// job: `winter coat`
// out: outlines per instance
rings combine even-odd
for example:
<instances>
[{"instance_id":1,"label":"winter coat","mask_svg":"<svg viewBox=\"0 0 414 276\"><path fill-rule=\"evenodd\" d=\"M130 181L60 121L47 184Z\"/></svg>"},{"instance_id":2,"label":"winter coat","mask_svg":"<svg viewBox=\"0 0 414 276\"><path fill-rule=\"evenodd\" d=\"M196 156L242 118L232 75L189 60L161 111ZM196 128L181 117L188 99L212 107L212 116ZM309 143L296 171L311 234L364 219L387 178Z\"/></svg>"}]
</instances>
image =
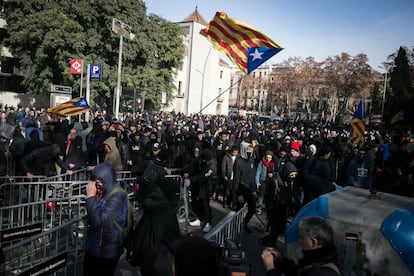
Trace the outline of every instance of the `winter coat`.
<instances>
[{"instance_id":1,"label":"winter coat","mask_svg":"<svg viewBox=\"0 0 414 276\"><path fill-rule=\"evenodd\" d=\"M109 137L104 141L104 145L108 145L111 151L107 152L106 152L105 156L104 161L112 165L116 171L122 171L123 167L121 158L120 154L116 145L116 138L114 137Z\"/></svg>"},{"instance_id":2,"label":"winter coat","mask_svg":"<svg viewBox=\"0 0 414 276\"><path fill-rule=\"evenodd\" d=\"M169 260L164 254L173 255L176 241L180 239L181 235L175 211L168 199L170 194L176 194L171 192L172 183L165 178L165 173L161 161L157 159L153 159L149 163L140 179L138 194L138 200L142 202L143 212L142 217L135 227L134 234L131 243L135 251L134 254L136 258L136 265L140 266L142 275L161 275L155 273L156 267L159 262L166 267L170 267Z\"/></svg>"},{"instance_id":3,"label":"winter coat","mask_svg":"<svg viewBox=\"0 0 414 276\"><path fill-rule=\"evenodd\" d=\"M82 152L82 139L80 136L76 136L71 142L70 146L68 151L64 157L65 164L67 164L67 165L71 163L75 165L75 167L71 170L76 170L80 169L86 165L83 153ZM66 143L65 148L66 150L67 145ZM68 139L67 144L69 140L70 139Z\"/></svg>"},{"instance_id":4,"label":"winter coat","mask_svg":"<svg viewBox=\"0 0 414 276\"><path fill-rule=\"evenodd\" d=\"M24 150L26 141L24 137L20 134L21 135L16 135L13 139L13 141L10 146L10 151L13 156L13 157L18 158L22 157L24 153Z\"/></svg>"},{"instance_id":5,"label":"winter coat","mask_svg":"<svg viewBox=\"0 0 414 276\"><path fill-rule=\"evenodd\" d=\"M358 157L356 157L350 161L348 168L348 185L357 187L362 188L370 188L372 180L372 172L370 168L369 163L367 160L362 159Z\"/></svg>"},{"instance_id":6,"label":"winter coat","mask_svg":"<svg viewBox=\"0 0 414 276\"><path fill-rule=\"evenodd\" d=\"M234 176L233 180L234 186L235 191L239 190L239 186L242 185L246 188L252 193L256 193L256 185L255 178L256 172L255 161L253 156L248 157L246 149L250 145L246 142L242 142L240 146L240 155L236 159L234 170Z\"/></svg>"},{"instance_id":7,"label":"winter coat","mask_svg":"<svg viewBox=\"0 0 414 276\"><path fill-rule=\"evenodd\" d=\"M86 253L97 257L109 259L119 258L123 251L123 239L122 234L116 226L114 220L120 225L125 225L126 222L125 209L128 203L125 193L119 192L112 194L110 198L106 199L113 189L122 189L120 185L117 183L115 169L108 163L104 162L96 166L92 172L92 177L102 182L104 189L102 198L98 200L97 197L88 197L86 200L86 205L88 217L87 234L85 249Z\"/></svg>"},{"instance_id":8,"label":"winter coat","mask_svg":"<svg viewBox=\"0 0 414 276\"><path fill-rule=\"evenodd\" d=\"M223 158L221 165L221 170L223 178L225 175L230 181L232 174L233 176L233 169L234 165L232 159L232 155L229 153L227 153Z\"/></svg>"},{"instance_id":9,"label":"winter coat","mask_svg":"<svg viewBox=\"0 0 414 276\"><path fill-rule=\"evenodd\" d=\"M5 176L7 173L7 163L6 157L4 153L5 152L5 148L3 142L0 141L0 153L1 151L0 158L0 176Z\"/></svg>"},{"instance_id":10,"label":"winter coat","mask_svg":"<svg viewBox=\"0 0 414 276\"><path fill-rule=\"evenodd\" d=\"M36 149L31 152L23 157L20 161L20 165L23 173L25 174L29 172L34 175L41 176L39 175L47 176L51 176L56 175L55 163L57 163L62 169L67 170L68 168L64 162L59 158L60 148L58 144L53 144L49 146Z\"/></svg>"},{"instance_id":11,"label":"winter coat","mask_svg":"<svg viewBox=\"0 0 414 276\"><path fill-rule=\"evenodd\" d=\"M197 200L200 199L205 199L210 197L212 193L212 188L211 181L217 178L217 163L215 157L207 161L203 160L200 161L198 169L195 170L195 174L190 176L191 183L191 187L192 197ZM207 149L203 151L211 151ZM203 159L202 157L201 155L201 159Z\"/></svg>"},{"instance_id":12,"label":"winter coat","mask_svg":"<svg viewBox=\"0 0 414 276\"><path fill-rule=\"evenodd\" d=\"M256 183L265 182L267 179L268 172L268 168L265 164L265 162L266 162L264 158L262 158L257 167L255 179L256 179ZM270 161L268 164L269 168L273 173L274 169L274 161Z\"/></svg>"},{"instance_id":13,"label":"winter coat","mask_svg":"<svg viewBox=\"0 0 414 276\"><path fill-rule=\"evenodd\" d=\"M336 250L335 246L329 245L322 247L311 250L303 250L303 258L299 259L296 265L292 260L282 257L280 261L278 259L277 268L267 272L266 276L287 275L314 276L336 276L340 275L338 267L338 263Z\"/></svg>"}]
</instances>

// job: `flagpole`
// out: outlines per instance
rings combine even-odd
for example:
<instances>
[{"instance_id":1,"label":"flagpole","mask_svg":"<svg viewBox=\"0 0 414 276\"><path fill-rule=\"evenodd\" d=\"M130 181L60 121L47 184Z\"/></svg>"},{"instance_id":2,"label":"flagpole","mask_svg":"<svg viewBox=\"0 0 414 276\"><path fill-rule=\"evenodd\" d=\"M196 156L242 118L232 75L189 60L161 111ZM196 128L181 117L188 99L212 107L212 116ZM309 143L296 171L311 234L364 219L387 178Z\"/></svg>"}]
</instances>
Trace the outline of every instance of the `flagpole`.
<instances>
[{"instance_id":1,"label":"flagpole","mask_svg":"<svg viewBox=\"0 0 414 276\"><path fill-rule=\"evenodd\" d=\"M82 61L81 72L80 87L79 96L82 97L83 91L82 92L83 88L83 59ZM81 122L81 116L83 115L79 114L79 122ZM85 121L89 121L86 118L87 115L85 115Z\"/></svg>"},{"instance_id":2,"label":"flagpole","mask_svg":"<svg viewBox=\"0 0 414 276\"><path fill-rule=\"evenodd\" d=\"M200 113L211 104L217 100L217 98L218 98L225 93L231 89L235 84L234 82L234 84L230 86L217 96L210 101L207 105L202 108L199 112ZM239 79L236 83L239 85L247 75L246 73L244 76Z\"/></svg>"},{"instance_id":3,"label":"flagpole","mask_svg":"<svg viewBox=\"0 0 414 276\"><path fill-rule=\"evenodd\" d=\"M80 97L82 97L83 83L83 59L82 62L81 73L80 88Z\"/></svg>"},{"instance_id":4,"label":"flagpole","mask_svg":"<svg viewBox=\"0 0 414 276\"><path fill-rule=\"evenodd\" d=\"M89 106L90 90L90 64L88 64L87 67L87 72L86 89L86 100ZM88 122L89 122L89 111L87 111L85 115L85 121Z\"/></svg>"}]
</instances>

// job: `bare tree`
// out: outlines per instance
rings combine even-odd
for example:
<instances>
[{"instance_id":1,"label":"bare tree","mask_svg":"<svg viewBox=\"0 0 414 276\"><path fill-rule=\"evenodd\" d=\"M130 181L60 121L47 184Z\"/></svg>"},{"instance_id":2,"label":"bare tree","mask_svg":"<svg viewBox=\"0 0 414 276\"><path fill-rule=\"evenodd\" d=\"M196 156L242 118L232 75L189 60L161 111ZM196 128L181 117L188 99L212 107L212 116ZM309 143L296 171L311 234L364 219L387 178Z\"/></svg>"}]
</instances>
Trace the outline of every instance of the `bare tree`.
<instances>
[{"instance_id":1,"label":"bare tree","mask_svg":"<svg viewBox=\"0 0 414 276\"><path fill-rule=\"evenodd\" d=\"M324 68L326 84L329 90L328 104L328 108L332 118L335 118L339 113L346 114L347 111L349 114L353 113L353 108L360 97L368 98L373 82L373 75L370 67L367 63L368 60L366 54L360 54L352 58L348 53L343 53L339 56L328 57L324 62Z\"/></svg>"}]
</instances>

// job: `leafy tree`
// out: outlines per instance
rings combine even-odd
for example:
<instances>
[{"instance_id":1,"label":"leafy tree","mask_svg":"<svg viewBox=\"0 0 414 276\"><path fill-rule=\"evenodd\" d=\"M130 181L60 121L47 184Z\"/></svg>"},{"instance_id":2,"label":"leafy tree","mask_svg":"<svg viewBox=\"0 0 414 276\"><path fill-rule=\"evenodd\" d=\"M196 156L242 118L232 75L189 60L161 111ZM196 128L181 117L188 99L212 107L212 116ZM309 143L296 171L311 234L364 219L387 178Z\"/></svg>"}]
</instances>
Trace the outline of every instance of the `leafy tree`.
<instances>
[{"instance_id":1,"label":"leafy tree","mask_svg":"<svg viewBox=\"0 0 414 276\"><path fill-rule=\"evenodd\" d=\"M26 75L22 84L27 92L32 92L36 94L48 93L51 84L59 84L72 86L76 92L80 86L80 77L76 75L71 75L69 69L69 63L71 59L82 59L85 64L91 63L102 64L104 76L102 81L91 83L91 97L98 106L111 105L112 92L117 83L118 56L119 52L119 35L111 31L112 19L115 18L129 25L136 36L134 40L124 39L122 62L122 78L121 87L134 87L145 93L146 106L156 109L160 106L160 91L166 91L171 99L173 68L180 68L183 55L181 35L181 30L177 24L171 23L155 15L147 16L145 4L140 0L126 0L122 1L102 0L98 2L89 0L80 1L66 0L50 1L46 0L30 1L18 0L12 2L7 17L9 38L5 40L6 45L12 49L14 55L20 57L20 66Z\"/></svg>"},{"instance_id":2,"label":"leafy tree","mask_svg":"<svg viewBox=\"0 0 414 276\"><path fill-rule=\"evenodd\" d=\"M414 103L414 90L412 81L413 77L410 70L410 64L414 64L412 62L413 53L410 53L406 47L400 47L396 55L392 55L389 57L390 63L396 65L391 67L389 63L386 67L390 69L390 89L387 89L385 112L384 118L388 121L396 113L403 110L406 115L406 119L410 121L414 120L414 114L411 110Z\"/></svg>"}]
</instances>

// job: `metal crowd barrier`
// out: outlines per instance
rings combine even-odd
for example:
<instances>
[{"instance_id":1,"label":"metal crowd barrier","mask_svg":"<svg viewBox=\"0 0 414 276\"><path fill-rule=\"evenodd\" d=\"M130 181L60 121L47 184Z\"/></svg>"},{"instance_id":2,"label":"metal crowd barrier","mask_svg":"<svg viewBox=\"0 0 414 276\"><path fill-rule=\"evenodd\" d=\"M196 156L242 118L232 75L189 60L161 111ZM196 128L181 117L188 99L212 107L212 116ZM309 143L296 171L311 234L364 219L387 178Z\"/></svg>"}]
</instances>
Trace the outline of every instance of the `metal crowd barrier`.
<instances>
[{"instance_id":1,"label":"metal crowd barrier","mask_svg":"<svg viewBox=\"0 0 414 276\"><path fill-rule=\"evenodd\" d=\"M0 207L0 217L2 221L0 228L1 234L0 238L1 248L6 247L19 242L34 234L52 229L64 223L78 219L86 215L85 199L85 195L76 195L78 196L60 197L52 197L38 201Z\"/></svg>"},{"instance_id":2,"label":"metal crowd barrier","mask_svg":"<svg viewBox=\"0 0 414 276\"><path fill-rule=\"evenodd\" d=\"M4 184L11 183L27 182L27 177L25 176L5 175L7 176L1 176L0 179L0 183ZM33 181L40 181L46 179L46 176L37 175L33 176Z\"/></svg>"},{"instance_id":3,"label":"metal crowd barrier","mask_svg":"<svg viewBox=\"0 0 414 276\"><path fill-rule=\"evenodd\" d=\"M47 231L41 231L3 249L6 261L0 270L0 274L5 276L18 275L48 275L54 273L57 275L82 275L82 270L81 261L83 260L84 248L84 240L86 228L84 218L78 218L61 224ZM22 229L20 232L25 233Z\"/></svg>"},{"instance_id":4,"label":"metal crowd barrier","mask_svg":"<svg viewBox=\"0 0 414 276\"><path fill-rule=\"evenodd\" d=\"M23 177L17 181L9 181L0 186L0 195L3 199L0 208L0 246L4 252L6 261L0 268L0 275L44 275L54 273L58 275L77 275L81 274L79 263L83 260L86 217L85 194L89 176L87 170L80 170L75 172L74 178L66 174L47 178L43 177L31 182L25 182ZM180 174L166 175L177 192L171 200L175 201L177 212L177 219L185 222L183 232L188 233L189 213L189 206L188 191ZM117 172L117 179L123 188L130 194L136 192L136 177L129 171ZM180 173L181 169L175 169L171 172ZM140 208L136 205L135 211Z\"/></svg>"},{"instance_id":5,"label":"metal crowd barrier","mask_svg":"<svg viewBox=\"0 0 414 276\"><path fill-rule=\"evenodd\" d=\"M42 181L47 182L66 181L81 181L88 180L90 175L90 172L86 169L88 168L83 168L81 169L72 171L72 175L71 173L70 175L66 173L44 178Z\"/></svg>"},{"instance_id":6,"label":"metal crowd barrier","mask_svg":"<svg viewBox=\"0 0 414 276\"><path fill-rule=\"evenodd\" d=\"M244 229L244 221L247 210L247 206L245 206L236 212L232 211L225 216L219 223L212 228L210 232L209 232L203 236L206 240L214 241L218 244L224 246L226 240L232 240L237 242L241 242Z\"/></svg>"},{"instance_id":7,"label":"metal crowd barrier","mask_svg":"<svg viewBox=\"0 0 414 276\"><path fill-rule=\"evenodd\" d=\"M59 181L51 182L39 181L35 182L27 182L5 183L0 186L0 196L2 200L0 206L11 206L26 203L37 202L52 197L67 197L85 194L85 189L88 182L86 181Z\"/></svg>"}]
</instances>

